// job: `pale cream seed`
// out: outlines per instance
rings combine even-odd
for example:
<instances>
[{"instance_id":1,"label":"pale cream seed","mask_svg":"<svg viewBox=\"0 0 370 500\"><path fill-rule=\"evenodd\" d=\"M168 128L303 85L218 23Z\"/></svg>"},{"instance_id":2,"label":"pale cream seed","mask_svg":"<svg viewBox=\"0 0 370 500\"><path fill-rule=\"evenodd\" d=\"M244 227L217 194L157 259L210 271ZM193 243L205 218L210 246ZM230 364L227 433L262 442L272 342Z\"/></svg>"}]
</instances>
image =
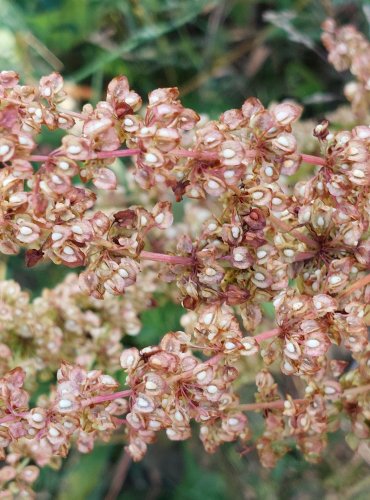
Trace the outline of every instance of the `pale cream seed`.
<instances>
[{"instance_id":1,"label":"pale cream seed","mask_svg":"<svg viewBox=\"0 0 370 500\"><path fill-rule=\"evenodd\" d=\"M264 197L264 193L259 191L252 193L252 198L255 200L259 200L263 198Z\"/></svg>"},{"instance_id":2,"label":"pale cream seed","mask_svg":"<svg viewBox=\"0 0 370 500\"><path fill-rule=\"evenodd\" d=\"M157 429L161 427L161 423L160 422L155 420L151 420L150 422L149 420L149 427L153 429Z\"/></svg>"},{"instance_id":3,"label":"pale cream seed","mask_svg":"<svg viewBox=\"0 0 370 500\"><path fill-rule=\"evenodd\" d=\"M63 180L58 176L54 174L54 175L51 176L51 179L53 183L59 185L63 183Z\"/></svg>"},{"instance_id":4,"label":"pale cream seed","mask_svg":"<svg viewBox=\"0 0 370 500\"><path fill-rule=\"evenodd\" d=\"M180 411L177 410L175 413L175 418L178 422L182 422L184 419L184 418Z\"/></svg>"},{"instance_id":5,"label":"pale cream seed","mask_svg":"<svg viewBox=\"0 0 370 500\"><path fill-rule=\"evenodd\" d=\"M265 277L262 273L256 272L254 276L257 281L265 281Z\"/></svg>"},{"instance_id":6,"label":"pale cream seed","mask_svg":"<svg viewBox=\"0 0 370 500\"><path fill-rule=\"evenodd\" d=\"M336 390L334 388L330 386L326 386L324 390L325 394L330 395L337 393L336 392Z\"/></svg>"},{"instance_id":7,"label":"pale cream seed","mask_svg":"<svg viewBox=\"0 0 370 500\"><path fill-rule=\"evenodd\" d=\"M31 235L33 232L33 231L30 227L24 226L23 225L20 229L20 233L25 236Z\"/></svg>"},{"instance_id":8,"label":"pale cream seed","mask_svg":"<svg viewBox=\"0 0 370 500\"><path fill-rule=\"evenodd\" d=\"M289 115L286 111L280 110L282 111L277 112L276 116L275 114L277 120L281 122L285 120L285 119L289 117Z\"/></svg>"},{"instance_id":9,"label":"pale cream seed","mask_svg":"<svg viewBox=\"0 0 370 500\"><path fill-rule=\"evenodd\" d=\"M63 234L59 232L56 232L52 233L51 237L53 241L58 241L63 238Z\"/></svg>"},{"instance_id":10,"label":"pale cream seed","mask_svg":"<svg viewBox=\"0 0 370 500\"><path fill-rule=\"evenodd\" d=\"M16 194L14 194L9 197L9 202L12 203L17 203L22 201L22 197Z\"/></svg>"},{"instance_id":11,"label":"pale cream seed","mask_svg":"<svg viewBox=\"0 0 370 500\"><path fill-rule=\"evenodd\" d=\"M155 154L151 153L147 153L145 156L145 161L148 163L156 163L158 160L157 156Z\"/></svg>"},{"instance_id":12,"label":"pale cream seed","mask_svg":"<svg viewBox=\"0 0 370 500\"><path fill-rule=\"evenodd\" d=\"M71 401L67 399L61 399L58 404L59 408L64 409L68 409L72 407L73 405L72 401Z\"/></svg>"},{"instance_id":13,"label":"pale cream seed","mask_svg":"<svg viewBox=\"0 0 370 500\"><path fill-rule=\"evenodd\" d=\"M41 423L44 419L43 415L39 413L34 413L32 416L32 420L37 423Z\"/></svg>"},{"instance_id":14,"label":"pale cream seed","mask_svg":"<svg viewBox=\"0 0 370 500\"><path fill-rule=\"evenodd\" d=\"M150 390L154 390L158 389L158 385L152 381L150 380L148 380L145 385L146 389Z\"/></svg>"},{"instance_id":15,"label":"pale cream seed","mask_svg":"<svg viewBox=\"0 0 370 500\"><path fill-rule=\"evenodd\" d=\"M73 155L75 155L81 153L82 149L81 146L77 145L71 145L67 148L67 152Z\"/></svg>"},{"instance_id":16,"label":"pale cream seed","mask_svg":"<svg viewBox=\"0 0 370 500\"><path fill-rule=\"evenodd\" d=\"M83 234L83 231L81 227L77 225L73 225L71 229L72 229L72 232L76 234L81 235Z\"/></svg>"},{"instance_id":17,"label":"pale cream seed","mask_svg":"<svg viewBox=\"0 0 370 500\"><path fill-rule=\"evenodd\" d=\"M166 216L162 213L159 213L155 218L155 222L158 224L160 224L164 221L165 217Z\"/></svg>"},{"instance_id":18,"label":"pale cream seed","mask_svg":"<svg viewBox=\"0 0 370 500\"><path fill-rule=\"evenodd\" d=\"M215 189L219 188L219 184L215 181L213 180L209 180L207 184L210 189Z\"/></svg>"},{"instance_id":19,"label":"pale cream seed","mask_svg":"<svg viewBox=\"0 0 370 500\"><path fill-rule=\"evenodd\" d=\"M342 280L342 278L341 277L337 275L332 275L334 276L330 276L328 281L329 281L330 284L333 285L339 284Z\"/></svg>"},{"instance_id":20,"label":"pale cream seed","mask_svg":"<svg viewBox=\"0 0 370 500\"><path fill-rule=\"evenodd\" d=\"M74 255L74 249L69 246L65 246L67 247L64 247L63 252L64 254L69 255Z\"/></svg>"},{"instance_id":21,"label":"pale cream seed","mask_svg":"<svg viewBox=\"0 0 370 500\"><path fill-rule=\"evenodd\" d=\"M293 343L289 342L286 344L286 348L288 352L293 353L295 352L295 347Z\"/></svg>"},{"instance_id":22,"label":"pale cream seed","mask_svg":"<svg viewBox=\"0 0 370 500\"><path fill-rule=\"evenodd\" d=\"M240 233L240 229L238 227L234 226L231 229L231 231L232 235L235 239L239 237Z\"/></svg>"},{"instance_id":23,"label":"pale cream seed","mask_svg":"<svg viewBox=\"0 0 370 500\"><path fill-rule=\"evenodd\" d=\"M208 267L207 269L206 267L205 274L210 277L211 277L216 275L217 273L218 272L214 269L210 267Z\"/></svg>"},{"instance_id":24,"label":"pale cream seed","mask_svg":"<svg viewBox=\"0 0 370 500\"><path fill-rule=\"evenodd\" d=\"M286 148L287 147L289 147L289 141L287 137L283 136L279 136L277 139L277 142L282 146Z\"/></svg>"},{"instance_id":25,"label":"pale cream seed","mask_svg":"<svg viewBox=\"0 0 370 500\"><path fill-rule=\"evenodd\" d=\"M276 197L275 197L273 198L272 199L272 203L274 206L278 206L282 204L282 200L280 198Z\"/></svg>"},{"instance_id":26,"label":"pale cream seed","mask_svg":"<svg viewBox=\"0 0 370 500\"><path fill-rule=\"evenodd\" d=\"M303 302L294 302L292 305L293 310L296 311L300 310L303 306L304 305Z\"/></svg>"},{"instance_id":27,"label":"pale cream seed","mask_svg":"<svg viewBox=\"0 0 370 500\"><path fill-rule=\"evenodd\" d=\"M123 278L128 278L129 276L129 274L126 269L122 268L121 267L118 271L119 275Z\"/></svg>"},{"instance_id":28,"label":"pale cream seed","mask_svg":"<svg viewBox=\"0 0 370 500\"><path fill-rule=\"evenodd\" d=\"M59 168L60 168L65 171L69 169L69 164L67 162L63 161L62 161L58 163Z\"/></svg>"},{"instance_id":29,"label":"pale cream seed","mask_svg":"<svg viewBox=\"0 0 370 500\"><path fill-rule=\"evenodd\" d=\"M320 343L317 339L309 339L308 341L307 339L306 346L310 348L315 348L319 347Z\"/></svg>"},{"instance_id":30,"label":"pale cream seed","mask_svg":"<svg viewBox=\"0 0 370 500\"><path fill-rule=\"evenodd\" d=\"M9 153L10 149L9 145L8 145L5 144L0 146L0 156L3 156Z\"/></svg>"},{"instance_id":31,"label":"pale cream seed","mask_svg":"<svg viewBox=\"0 0 370 500\"><path fill-rule=\"evenodd\" d=\"M207 313L205 316L204 314L203 321L206 325L210 325L213 319L213 314L211 313Z\"/></svg>"},{"instance_id":32,"label":"pale cream seed","mask_svg":"<svg viewBox=\"0 0 370 500\"><path fill-rule=\"evenodd\" d=\"M136 403L139 407L144 408L148 408L150 404L149 403L147 400L141 397L138 397L136 401Z\"/></svg>"},{"instance_id":33,"label":"pale cream seed","mask_svg":"<svg viewBox=\"0 0 370 500\"><path fill-rule=\"evenodd\" d=\"M225 347L227 350L231 350L235 348L237 346L232 342L228 341L225 343Z\"/></svg>"},{"instance_id":34,"label":"pale cream seed","mask_svg":"<svg viewBox=\"0 0 370 500\"><path fill-rule=\"evenodd\" d=\"M365 172L362 170L358 169L354 169L352 173L353 173L354 177L359 178L364 178L365 176Z\"/></svg>"},{"instance_id":35,"label":"pale cream seed","mask_svg":"<svg viewBox=\"0 0 370 500\"><path fill-rule=\"evenodd\" d=\"M224 172L224 178L226 179L230 179L234 177L235 173L235 171L233 170L228 170Z\"/></svg>"},{"instance_id":36,"label":"pale cream seed","mask_svg":"<svg viewBox=\"0 0 370 500\"><path fill-rule=\"evenodd\" d=\"M233 158L236 154L236 153L233 149L229 148L227 148L222 151L222 155L225 159L229 159Z\"/></svg>"},{"instance_id":37,"label":"pale cream seed","mask_svg":"<svg viewBox=\"0 0 370 500\"><path fill-rule=\"evenodd\" d=\"M323 227L325 224L325 219L321 216L320 215L317 219L317 224L319 227Z\"/></svg>"},{"instance_id":38,"label":"pale cream seed","mask_svg":"<svg viewBox=\"0 0 370 500\"><path fill-rule=\"evenodd\" d=\"M197 380L199 381L203 381L206 377L207 376L207 372L206 371L203 371L199 372L196 376Z\"/></svg>"},{"instance_id":39,"label":"pale cream seed","mask_svg":"<svg viewBox=\"0 0 370 500\"><path fill-rule=\"evenodd\" d=\"M238 419L234 417L230 417L227 421L229 426L235 426L239 424L239 420Z\"/></svg>"},{"instance_id":40,"label":"pale cream seed","mask_svg":"<svg viewBox=\"0 0 370 500\"><path fill-rule=\"evenodd\" d=\"M264 171L266 175L266 176L271 177L273 176L274 172L272 167L271 166L267 166L269 167L266 167Z\"/></svg>"}]
</instances>

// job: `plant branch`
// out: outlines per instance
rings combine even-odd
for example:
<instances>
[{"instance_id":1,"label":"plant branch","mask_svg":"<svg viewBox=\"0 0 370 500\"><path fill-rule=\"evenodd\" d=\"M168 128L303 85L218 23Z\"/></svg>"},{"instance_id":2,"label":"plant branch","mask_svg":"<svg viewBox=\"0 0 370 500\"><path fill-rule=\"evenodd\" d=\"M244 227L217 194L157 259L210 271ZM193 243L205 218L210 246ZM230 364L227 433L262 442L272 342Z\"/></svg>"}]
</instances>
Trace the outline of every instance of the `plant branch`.
<instances>
[{"instance_id":1,"label":"plant branch","mask_svg":"<svg viewBox=\"0 0 370 500\"><path fill-rule=\"evenodd\" d=\"M370 384L366 384L366 385L355 387L349 388L343 391L343 395L346 396L355 396L362 393L370 391Z\"/></svg>"},{"instance_id":2,"label":"plant branch","mask_svg":"<svg viewBox=\"0 0 370 500\"><path fill-rule=\"evenodd\" d=\"M95 153L95 155L82 161L86 161L98 159L104 159L113 158L128 157L137 155L141 153L141 149L120 149L122 150L108 151L103 151ZM31 155L29 158L30 161L37 162L42 162L47 161L51 159L55 159L59 157L59 155L53 154L48 155Z\"/></svg>"},{"instance_id":3,"label":"plant branch","mask_svg":"<svg viewBox=\"0 0 370 500\"><path fill-rule=\"evenodd\" d=\"M270 338L277 336L281 333L281 329L280 328L276 328L271 330L265 331L263 332L254 336L253 338L259 343Z\"/></svg>"},{"instance_id":4,"label":"plant branch","mask_svg":"<svg viewBox=\"0 0 370 500\"><path fill-rule=\"evenodd\" d=\"M176 264L185 266L193 264L193 259L190 257L185 257L173 255L170 255L158 253L146 251L142 251L140 254L140 258L146 260L167 263L176 265Z\"/></svg>"},{"instance_id":5,"label":"plant branch","mask_svg":"<svg viewBox=\"0 0 370 500\"><path fill-rule=\"evenodd\" d=\"M91 406L97 404L108 401L112 401L119 398L130 397L133 393L134 392L130 389L122 391L121 391L106 395L97 396L90 398L87 399L82 402L83 407L87 406Z\"/></svg>"},{"instance_id":6,"label":"plant branch","mask_svg":"<svg viewBox=\"0 0 370 500\"><path fill-rule=\"evenodd\" d=\"M307 245L312 248L318 248L318 243L313 239L303 234L299 231L296 229L292 228L289 224L270 214L270 218L273 223L281 230L285 232L287 232L294 236L299 240L303 242Z\"/></svg>"},{"instance_id":7,"label":"plant branch","mask_svg":"<svg viewBox=\"0 0 370 500\"><path fill-rule=\"evenodd\" d=\"M325 159L320 157L307 154L301 154L301 161L309 164L321 166L325 166L326 165L326 161Z\"/></svg>"},{"instance_id":8,"label":"plant branch","mask_svg":"<svg viewBox=\"0 0 370 500\"><path fill-rule=\"evenodd\" d=\"M284 406L285 400L275 400L277 401L267 402L257 403L243 404L239 405L238 408L239 409L243 411L256 411L266 409L277 409L284 408ZM307 399L296 399L292 401L296 404L302 404L307 403Z\"/></svg>"},{"instance_id":9,"label":"plant branch","mask_svg":"<svg viewBox=\"0 0 370 500\"><path fill-rule=\"evenodd\" d=\"M367 275L361 278L347 288L344 292L340 294L341 299L342 298L363 287L370 283L370 274Z\"/></svg>"}]
</instances>

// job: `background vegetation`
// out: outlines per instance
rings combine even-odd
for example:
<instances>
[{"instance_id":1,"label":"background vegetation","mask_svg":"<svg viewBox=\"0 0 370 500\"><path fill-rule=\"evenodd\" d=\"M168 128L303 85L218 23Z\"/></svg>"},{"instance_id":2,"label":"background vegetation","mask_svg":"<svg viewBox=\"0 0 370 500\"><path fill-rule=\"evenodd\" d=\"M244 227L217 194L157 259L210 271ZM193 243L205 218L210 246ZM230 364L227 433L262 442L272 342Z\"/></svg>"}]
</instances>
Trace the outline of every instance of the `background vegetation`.
<instances>
[{"instance_id":1,"label":"background vegetation","mask_svg":"<svg viewBox=\"0 0 370 500\"><path fill-rule=\"evenodd\" d=\"M324 0L61 0L0 0L0 69L14 69L20 72L24 80L30 82L52 71L60 71L68 82L70 94L80 103L100 100L108 81L119 73L127 75L134 89L143 95L156 87L179 86L185 104L212 117L229 108L239 107L247 96L256 95L266 104L290 97L305 105L305 117L320 118L344 103L342 88L349 75L336 73L326 60L326 54L320 43L320 25L326 17L332 16L342 23L353 23L368 35L370 28L370 9L366 1ZM60 471L44 470L38 484L39 499L158 499L164 500L273 499L367 499L370 488L369 467L358 457L353 457L349 446L335 435L330 450L320 465L306 464L295 450L288 454L273 471L262 469L253 450L242 455L233 447L226 446L213 456L206 455L196 438L187 443L170 443L165 439L152 447L144 461L137 464L129 464L123 454L121 442L98 445L91 455L81 456L72 452ZM55 265L26 271L21 258L11 258L8 263L8 274L37 295L44 286L52 286L62 279L64 271ZM143 330L137 340L140 345L155 343L163 332L179 328L179 309L169 304L163 304L143 315ZM55 135L48 137L45 132L45 140L55 141Z\"/></svg>"}]
</instances>

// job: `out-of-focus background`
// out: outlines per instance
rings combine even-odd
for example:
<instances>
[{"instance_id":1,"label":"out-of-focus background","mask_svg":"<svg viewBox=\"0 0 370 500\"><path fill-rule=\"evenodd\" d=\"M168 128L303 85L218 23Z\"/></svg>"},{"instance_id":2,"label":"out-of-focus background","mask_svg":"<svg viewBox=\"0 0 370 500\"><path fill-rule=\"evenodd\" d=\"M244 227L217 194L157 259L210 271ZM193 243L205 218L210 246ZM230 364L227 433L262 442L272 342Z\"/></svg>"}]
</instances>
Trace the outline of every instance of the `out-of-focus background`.
<instances>
[{"instance_id":1,"label":"out-of-focus background","mask_svg":"<svg viewBox=\"0 0 370 500\"><path fill-rule=\"evenodd\" d=\"M56 70L62 73L68 85L68 91L78 106L88 101L95 103L103 97L106 85L112 77L124 73L129 79L132 87L142 95L157 87L179 86L184 104L212 118L227 109L240 106L246 97L253 95L261 99L265 105L288 98L305 105L305 118L318 120L345 104L342 88L351 75L337 72L327 63L325 51L320 42L321 23L329 16L344 24L353 23L368 37L370 26L370 7L365 0L117 0L0 0L0 69L14 69L20 73L24 82L35 82L41 76ZM150 448L148 455L141 463L127 465L118 435L115 443L97 445L93 454L82 456L73 451L60 470L44 469L37 484L38 498L63 500L132 499L190 500L247 499L368 499L370 488L369 466L353 454L340 433L331 436L328 452L319 465L307 464L296 451L289 452L272 471L261 468L254 450L242 455L234 446L225 446L213 456L206 455L195 437L187 443L171 443L164 438ZM26 271L21 256L8 261L8 277L16 279L35 296L45 286L52 287L62 279L65 271L52 265ZM157 343L160 333L179 328L180 309L167 303L143 314L143 329L138 338L138 345ZM57 144L59 135L45 133L42 140Z\"/></svg>"}]
</instances>

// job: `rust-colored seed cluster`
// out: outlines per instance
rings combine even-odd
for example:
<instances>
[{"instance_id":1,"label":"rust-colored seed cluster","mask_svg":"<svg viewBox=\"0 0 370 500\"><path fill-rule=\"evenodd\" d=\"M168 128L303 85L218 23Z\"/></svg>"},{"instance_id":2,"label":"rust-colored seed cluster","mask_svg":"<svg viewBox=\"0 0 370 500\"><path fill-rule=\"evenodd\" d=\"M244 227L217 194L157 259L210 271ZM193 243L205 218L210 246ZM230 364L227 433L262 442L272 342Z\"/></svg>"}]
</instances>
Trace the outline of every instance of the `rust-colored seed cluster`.
<instances>
[{"instance_id":1,"label":"rust-colored seed cluster","mask_svg":"<svg viewBox=\"0 0 370 500\"><path fill-rule=\"evenodd\" d=\"M107 440L117 428L124 428L128 453L138 461L162 429L172 441L190 437L192 420L198 422L204 448L211 453L223 442L239 440L245 449L253 442L264 466L272 467L285 452L292 437L307 460L317 461L326 445L327 435L347 419L360 449L370 446L370 352L368 333L370 286L369 196L370 174L370 126L357 125L350 131L332 131L325 120L313 129L322 156L311 156L298 151L293 127L303 110L291 101L265 108L257 98L248 98L240 108L227 111L217 120L204 122L193 110L182 107L177 88L153 90L144 109L139 95L131 89L125 76L117 77L109 84L106 99L77 113L62 109L63 79L58 73L41 78L38 87L20 85L14 71L0 72L0 253L15 254L24 247L28 266L47 260L72 268L84 267L80 275L70 275L62 284L33 300L13 281L0 282L0 458L8 463L0 469L0 487L12 494L33 495L31 488L40 468L66 456L73 441L82 453L91 451L97 438ZM323 37L331 61L339 71L349 67L358 80L356 93L350 96L355 114L369 106L370 44L352 27L337 28L329 19ZM155 305L154 291L180 302L187 310L181 320L184 331L166 333L156 347L122 349L122 336L139 334L141 312ZM132 191L146 207L120 202L120 210L99 204L103 192L117 189L114 161L129 156L134 162ZM42 127L67 130L59 148L47 154L37 152L37 139ZM246 370L256 370L256 402L241 403L234 384ZM283 395L268 368L300 381L296 394ZM39 380L49 380L57 372L57 381L48 396L42 395L32 409L28 401ZM264 409L265 431L257 438L252 434L245 412ZM312 176L289 187L287 180L304 162L316 165ZM184 222L174 223L171 204L186 199ZM263 306L269 302L274 305L275 323L268 331ZM119 368L127 372L126 387L122 389L113 377ZM340 360L334 357L332 345L340 346ZM25 457L37 465L22 466Z\"/></svg>"}]
</instances>

